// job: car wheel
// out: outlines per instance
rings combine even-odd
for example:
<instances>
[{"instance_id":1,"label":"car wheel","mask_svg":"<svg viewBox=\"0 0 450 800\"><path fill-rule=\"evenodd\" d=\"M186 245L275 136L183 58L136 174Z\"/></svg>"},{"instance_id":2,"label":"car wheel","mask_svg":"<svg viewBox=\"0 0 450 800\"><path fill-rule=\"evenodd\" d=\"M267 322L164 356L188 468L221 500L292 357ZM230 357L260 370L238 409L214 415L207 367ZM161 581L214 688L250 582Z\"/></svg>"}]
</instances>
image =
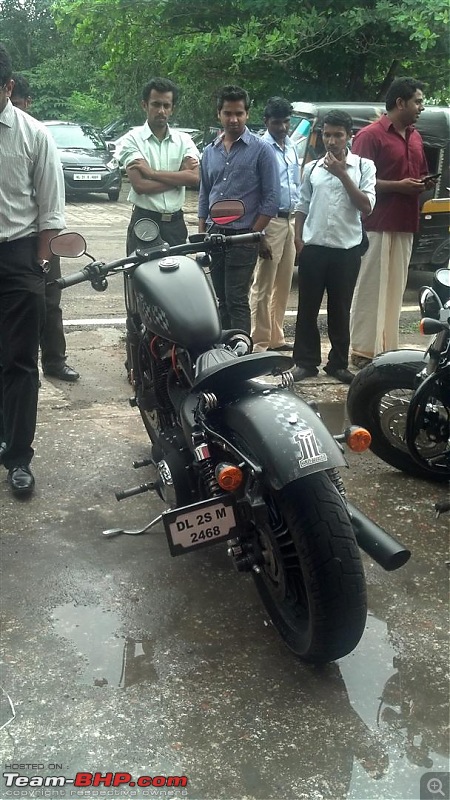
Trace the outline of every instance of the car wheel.
<instances>
[{"instance_id":1,"label":"car wheel","mask_svg":"<svg viewBox=\"0 0 450 800\"><path fill-rule=\"evenodd\" d=\"M120 192L118 191L120 190L112 190L108 192L108 197L110 201L114 202L118 201Z\"/></svg>"}]
</instances>

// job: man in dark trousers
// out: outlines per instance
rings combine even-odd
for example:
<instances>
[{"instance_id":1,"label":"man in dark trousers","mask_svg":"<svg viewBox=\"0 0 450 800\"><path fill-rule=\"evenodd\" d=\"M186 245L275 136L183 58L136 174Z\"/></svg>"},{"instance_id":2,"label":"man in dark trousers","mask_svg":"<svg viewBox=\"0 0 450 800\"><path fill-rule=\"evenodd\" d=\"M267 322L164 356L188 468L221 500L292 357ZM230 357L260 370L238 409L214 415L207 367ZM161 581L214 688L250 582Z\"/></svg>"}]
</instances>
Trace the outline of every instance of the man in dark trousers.
<instances>
[{"instance_id":1,"label":"man in dark trousers","mask_svg":"<svg viewBox=\"0 0 450 800\"><path fill-rule=\"evenodd\" d=\"M59 257L52 255L49 265L49 269L45 276L45 303L46 309L45 322L41 332L40 340L42 368L45 375L69 382L74 382L80 377L78 372L66 363L66 342L64 332L61 305L61 289L55 282L57 278L61 277L60 261ZM31 98L30 87L27 80L21 75L13 72L14 85L10 98L12 104L26 113L31 105Z\"/></svg>"},{"instance_id":2,"label":"man in dark trousers","mask_svg":"<svg viewBox=\"0 0 450 800\"><path fill-rule=\"evenodd\" d=\"M239 86L226 86L220 91L217 102L217 114L224 131L203 151L201 166L201 181L199 197L199 232L205 232L209 219L209 209L213 203L220 200L237 199L244 201L245 215L227 228L215 227L211 229L229 236L253 231L262 232L273 216L277 216L280 199L280 180L276 156L269 144L260 137L251 133L246 126L249 114L250 100L248 93ZM262 242L260 246L251 243L227 249L223 254L212 255L211 277L219 305L223 329L238 328L250 333L251 323L249 292L258 255L267 256L266 244Z\"/></svg>"},{"instance_id":3,"label":"man in dark trousers","mask_svg":"<svg viewBox=\"0 0 450 800\"><path fill-rule=\"evenodd\" d=\"M331 345L324 371L342 383L350 384L353 377L348 368L350 306L361 260L362 221L360 216L370 214L375 204L375 167L372 161L355 156L347 147L352 131L352 119L346 112L334 110L327 113L323 120L322 138L327 152L324 157L310 163L305 167L299 202L296 207L295 234L296 249L299 254L298 309L293 357L296 363L293 373L295 382L316 376L321 362L321 345L317 319L325 288L327 292L327 315L328 333Z\"/></svg>"},{"instance_id":4,"label":"man in dark trousers","mask_svg":"<svg viewBox=\"0 0 450 800\"><path fill-rule=\"evenodd\" d=\"M199 181L199 153L191 137L186 133L168 125L177 102L179 93L178 87L168 78L154 77L143 87L141 104L147 118L143 126L132 130L121 138L115 154L121 165L125 167L131 184L128 200L134 204L127 235L127 255L139 245L133 234L134 223L141 218L148 217L158 223L162 239L172 246L184 243L187 237L187 230L183 214L183 206L185 198L185 187L197 188Z\"/></svg>"},{"instance_id":5,"label":"man in dark trousers","mask_svg":"<svg viewBox=\"0 0 450 800\"><path fill-rule=\"evenodd\" d=\"M7 50L0 44L0 171L1 181L0 204L0 461L8 471L8 482L15 495L28 495L33 491L35 480L30 468L36 424L38 393L38 360L39 337L45 311L45 276L51 256L49 241L64 228L64 177L56 146L47 128L32 117L13 106L9 98L14 86L11 61Z\"/></svg>"}]
</instances>

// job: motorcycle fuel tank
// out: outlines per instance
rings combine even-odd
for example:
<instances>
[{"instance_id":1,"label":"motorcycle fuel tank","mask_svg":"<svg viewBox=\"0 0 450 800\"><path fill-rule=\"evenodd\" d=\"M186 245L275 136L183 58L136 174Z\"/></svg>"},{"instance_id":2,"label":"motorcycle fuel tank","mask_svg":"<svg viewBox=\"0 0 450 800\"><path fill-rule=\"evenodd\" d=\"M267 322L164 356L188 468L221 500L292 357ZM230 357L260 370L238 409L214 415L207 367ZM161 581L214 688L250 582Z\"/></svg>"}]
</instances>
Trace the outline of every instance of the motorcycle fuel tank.
<instances>
[{"instance_id":1,"label":"motorcycle fuel tank","mask_svg":"<svg viewBox=\"0 0 450 800\"><path fill-rule=\"evenodd\" d=\"M195 260L185 256L169 256L144 263L137 267L133 274L132 280L141 317L145 325L149 330L166 339L181 344L190 350L203 350L220 340L221 324L213 292L202 269Z\"/></svg>"}]
</instances>

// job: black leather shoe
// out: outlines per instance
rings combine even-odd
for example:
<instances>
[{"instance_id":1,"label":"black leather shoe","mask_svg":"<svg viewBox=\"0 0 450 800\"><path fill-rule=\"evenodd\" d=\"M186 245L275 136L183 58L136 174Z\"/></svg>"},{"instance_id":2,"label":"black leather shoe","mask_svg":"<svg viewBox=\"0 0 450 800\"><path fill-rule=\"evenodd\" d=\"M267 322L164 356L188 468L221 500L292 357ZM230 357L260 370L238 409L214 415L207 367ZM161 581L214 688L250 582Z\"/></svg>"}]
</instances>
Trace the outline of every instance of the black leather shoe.
<instances>
[{"instance_id":1,"label":"black leather shoe","mask_svg":"<svg viewBox=\"0 0 450 800\"><path fill-rule=\"evenodd\" d=\"M4 442L0 442L0 464L4 463L3 462L3 458L6 451L6 443Z\"/></svg>"},{"instance_id":2,"label":"black leather shoe","mask_svg":"<svg viewBox=\"0 0 450 800\"><path fill-rule=\"evenodd\" d=\"M336 378L340 382L348 385L351 384L355 376L348 369L344 368L339 368L335 369L327 365L324 368L324 372L330 376Z\"/></svg>"},{"instance_id":3,"label":"black leather shoe","mask_svg":"<svg viewBox=\"0 0 450 800\"><path fill-rule=\"evenodd\" d=\"M277 347L271 348L267 348L272 352L292 352L293 350L293 345L292 345L288 343L284 343L284 344Z\"/></svg>"},{"instance_id":4,"label":"black leather shoe","mask_svg":"<svg viewBox=\"0 0 450 800\"><path fill-rule=\"evenodd\" d=\"M23 465L19 466L13 467L8 471L8 482L14 494L21 495L25 495L29 494L33 491L35 484L35 479L28 465Z\"/></svg>"},{"instance_id":5,"label":"black leather shoe","mask_svg":"<svg viewBox=\"0 0 450 800\"><path fill-rule=\"evenodd\" d=\"M310 369L303 367L297 365L291 369L291 373L294 379L294 382L298 382L311 377L316 377L318 374L318 370L314 368Z\"/></svg>"},{"instance_id":6,"label":"black leather shoe","mask_svg":"<svg viewBox=\"0 0 450 800\"><path fill-rule=\"evenodd\" d=\"M59 367L52 367L44 369L44 375L49 377L53 377L67 382L74 382L78 380L80 376L78 372L67 364L64 364Z\"/></svg>"}]
</instances>

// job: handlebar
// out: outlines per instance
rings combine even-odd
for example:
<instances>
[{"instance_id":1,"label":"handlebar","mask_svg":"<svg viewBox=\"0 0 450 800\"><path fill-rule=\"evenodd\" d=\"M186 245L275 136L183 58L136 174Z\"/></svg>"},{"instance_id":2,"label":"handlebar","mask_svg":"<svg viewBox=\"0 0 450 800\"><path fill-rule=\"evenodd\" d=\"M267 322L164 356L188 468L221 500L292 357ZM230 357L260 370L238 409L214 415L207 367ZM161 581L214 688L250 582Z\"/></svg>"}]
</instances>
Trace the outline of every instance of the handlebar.
<instances>
[{"instance_id":1,"label":"handlebar","mask_svg":"<svg viewBox=\"0 0 450 800\"><path fill-rule=\"evenodd\" d=\"M88 280L86 268L78 272L70 274L69 276L57 278L55 282L60 288L66 288Z\"/></svg>"},{"instance_id":2,"label":"handlebar","mask_svg":"<svg viewBox=\"0 0 450 800\"><path fill-rule=\"evenodd\" d=\"M140 249L130 256L107 263L103 262L94 262L87 265L81 270L64 277L56 279L55 283L62 288L67 288L86 281L96 282L107 276L111 272L126 266L137 266L142 263L171 255L179 255L200 252L211 252L244 243L254 243L260 241L263 233L257 232L227 236L215 233L207 234L202 241L190 242L170 247L146 250Z\"/></svg>"}]
</instances>

